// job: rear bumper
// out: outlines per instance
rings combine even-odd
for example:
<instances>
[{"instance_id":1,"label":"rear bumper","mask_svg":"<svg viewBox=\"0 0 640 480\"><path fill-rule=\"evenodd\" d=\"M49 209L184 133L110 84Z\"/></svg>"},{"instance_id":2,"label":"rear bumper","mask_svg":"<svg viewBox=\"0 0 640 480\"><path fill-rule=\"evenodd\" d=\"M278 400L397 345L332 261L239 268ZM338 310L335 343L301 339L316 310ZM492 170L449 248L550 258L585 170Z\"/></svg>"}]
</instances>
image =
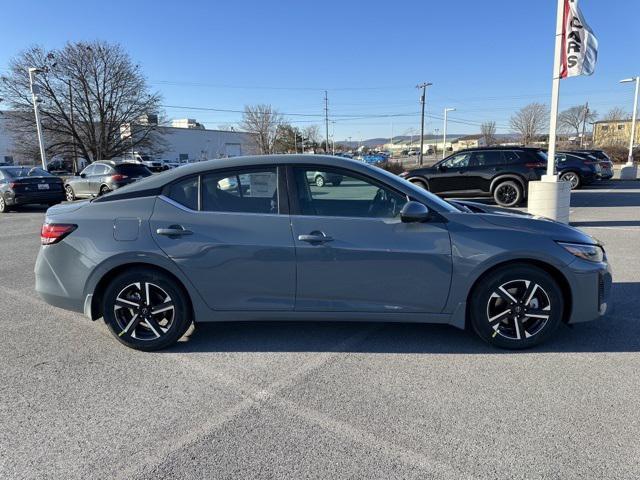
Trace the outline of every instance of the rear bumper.
<instances>
[{"instance_id":1,"label":"rear bumper","mask_svg":"<svg viewBox=\"0 0 640 480\"><path fill-rule=\"evenodd\" d=\"M8 205L44 204L61 202L65 200L65 196L64 191L52 191L54 192L33 193L23 194L7 193L5 196L5 200Z\"/></svg>"},{"instance_id":2,"label":"rear bumper","mask_svg":"<svg viewBox=\"0 0 640 480\"><path fill-rule=\"evenodd\" d=\"M573 301L571 312L568 323L572 324L585 322L595 320L604 316L612 312L613 308L611 301L612 274L609 265L606 263L597 264L592 266L585 266L586 261L578 260L572 264L571 286Z\"/></svg>"}]
</instances>

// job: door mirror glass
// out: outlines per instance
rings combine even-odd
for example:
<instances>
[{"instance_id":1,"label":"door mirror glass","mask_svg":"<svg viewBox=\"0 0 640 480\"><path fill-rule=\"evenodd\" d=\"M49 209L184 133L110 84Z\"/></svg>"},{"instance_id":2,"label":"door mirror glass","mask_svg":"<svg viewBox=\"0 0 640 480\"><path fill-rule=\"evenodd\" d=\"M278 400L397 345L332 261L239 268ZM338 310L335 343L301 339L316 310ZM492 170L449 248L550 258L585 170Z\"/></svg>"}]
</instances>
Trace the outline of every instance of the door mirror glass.
<instances>
[{"instance_id":1,"label":"door mirror glass","mask_svg":"<svg viewBox=\"0 0 640 480\"><path fill-rule=\"evenodd\" d=\"M85 174L84 172L80 174L81 179L82 178L86 178L87 174L86 176L86 172Z\"/></svg>"},{"instance_id":2,"label":"door mirror glass","mask_svg":"<svg viewBox=\"0 0 640 480\"><path fill-rule=\"evenodd\" d=\"M427 206L419 202L413 201L409 201L403 207L400 214L402 222L407 223L425 222L429 220L430 216L430 212Z\"/></svg>"}]
</instances>

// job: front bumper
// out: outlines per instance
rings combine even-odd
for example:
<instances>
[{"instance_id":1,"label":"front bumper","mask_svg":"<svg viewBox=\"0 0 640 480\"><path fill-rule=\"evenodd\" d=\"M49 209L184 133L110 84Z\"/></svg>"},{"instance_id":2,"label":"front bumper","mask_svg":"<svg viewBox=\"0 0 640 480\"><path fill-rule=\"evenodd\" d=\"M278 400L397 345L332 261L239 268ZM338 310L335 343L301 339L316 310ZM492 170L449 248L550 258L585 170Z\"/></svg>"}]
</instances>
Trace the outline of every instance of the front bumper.
<instances>
[{"instance_id":1,"label":"front bumper","mask_svg":"<svg viewBox=\"0 0 640 480\"><path fill-rule=\"evenodd\" d=\"M612 312L613 308L611 301L612 273L608 263L591 264L583 260L578 259L572 263L570 267L572 272L570 280L573 300L571 311L568 321L570 324L586 322L598 319Z\"/></svg>"}]
</instances>

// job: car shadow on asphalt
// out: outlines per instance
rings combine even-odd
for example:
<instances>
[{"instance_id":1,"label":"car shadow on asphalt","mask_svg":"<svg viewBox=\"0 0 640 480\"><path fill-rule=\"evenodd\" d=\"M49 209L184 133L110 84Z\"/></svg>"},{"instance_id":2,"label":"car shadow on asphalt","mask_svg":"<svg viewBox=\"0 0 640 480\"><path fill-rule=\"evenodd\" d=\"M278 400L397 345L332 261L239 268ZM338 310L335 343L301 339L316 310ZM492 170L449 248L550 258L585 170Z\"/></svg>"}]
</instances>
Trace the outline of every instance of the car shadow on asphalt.
<instances>
[{"instance_id":1,"label":"car shadow on asphalt","mask_svg":"<svg viewBox=\"0 0 640 480\"><path fill-rule=\"evenodd\" d=\"M496 349L481 341L475 334L444 325L394 323L340 322L225 322L223 323L201 323L177 344L165 352L332 352L422 354L520 354L524 352ZM614 284L612 294L615 311L598 320L570 326L561 325L549 341L523 353L635 352L640 351L640 319L637 313L640 296L640 282Z\"/></svg>"}]
</instances>

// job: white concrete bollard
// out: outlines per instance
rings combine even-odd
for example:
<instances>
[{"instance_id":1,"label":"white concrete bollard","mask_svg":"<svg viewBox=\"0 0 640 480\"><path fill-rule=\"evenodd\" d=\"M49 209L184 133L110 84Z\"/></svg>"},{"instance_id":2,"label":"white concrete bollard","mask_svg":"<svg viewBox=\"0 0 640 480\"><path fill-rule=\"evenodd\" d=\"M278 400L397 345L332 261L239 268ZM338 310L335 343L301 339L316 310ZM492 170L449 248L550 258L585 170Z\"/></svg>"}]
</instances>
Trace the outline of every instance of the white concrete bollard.
<instances>
[{"instance_id":1,"label":"white concrete bollard","mask_svg":"<svg viewBox=\"0 0 640 480\"><path fill-rule=\"evenodd\" d=\"M528 193L528 212L533 215L549 218L564 223L569 223L570 203L571 190L569 182L544 180L529 182Z\"/></svg>"}]
</instances>

